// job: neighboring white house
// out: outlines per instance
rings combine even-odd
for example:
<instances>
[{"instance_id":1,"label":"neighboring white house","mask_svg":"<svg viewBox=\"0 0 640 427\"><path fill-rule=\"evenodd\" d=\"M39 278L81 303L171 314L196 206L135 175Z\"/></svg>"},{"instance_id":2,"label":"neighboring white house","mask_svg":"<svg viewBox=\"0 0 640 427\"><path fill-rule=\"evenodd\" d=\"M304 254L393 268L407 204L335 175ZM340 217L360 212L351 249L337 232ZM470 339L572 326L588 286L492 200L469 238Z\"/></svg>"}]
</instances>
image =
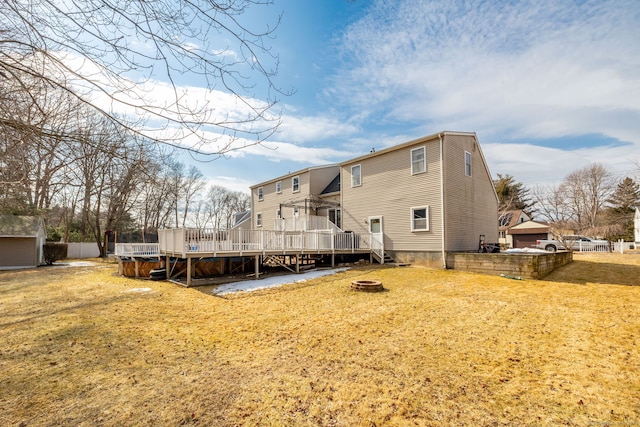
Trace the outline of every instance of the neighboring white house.
<instances>
[{"instance_id":1,"label":"neighboring white house","mask_svg":"<svg viewBox=\"0 0 640 427\"><path fill-rule=\"evenodd\" d=\"M640 208L636 208L635 212L634 221L634 241L636 244L640 244Z\"/></svg>"}]
</instances>

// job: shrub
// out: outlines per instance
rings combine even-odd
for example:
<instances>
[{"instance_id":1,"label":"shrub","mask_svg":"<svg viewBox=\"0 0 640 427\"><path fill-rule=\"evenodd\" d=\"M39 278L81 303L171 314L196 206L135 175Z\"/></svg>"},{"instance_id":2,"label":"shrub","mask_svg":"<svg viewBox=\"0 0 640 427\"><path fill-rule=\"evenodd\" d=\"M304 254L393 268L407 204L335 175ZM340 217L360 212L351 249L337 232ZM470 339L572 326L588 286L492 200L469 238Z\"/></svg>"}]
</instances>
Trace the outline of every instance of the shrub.
<instances>
[{"instance_id":1,"label":"shrub","mask_svg":"<svg viewBox=\"0 0 640 427\"><path fill-rule=\"evenodd\" d=\"M65 243L60 243L46 242L43 247L44 256L44 260L48 265L52 264L56 261L61 260L66 258L67 256L68 245Z\"/></svg>"}]
</instances>

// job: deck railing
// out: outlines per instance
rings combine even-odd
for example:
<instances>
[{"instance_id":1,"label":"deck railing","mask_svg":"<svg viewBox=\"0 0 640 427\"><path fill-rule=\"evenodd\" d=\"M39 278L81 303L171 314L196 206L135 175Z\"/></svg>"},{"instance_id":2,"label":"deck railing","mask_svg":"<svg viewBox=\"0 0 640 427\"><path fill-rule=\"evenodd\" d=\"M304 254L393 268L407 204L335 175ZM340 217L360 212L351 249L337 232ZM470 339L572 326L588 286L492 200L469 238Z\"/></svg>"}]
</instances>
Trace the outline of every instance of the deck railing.
<instances>
[{"instance_id":1,"label":"deck railing","mask_svg":"<svg viewBox=\"0 0 640 427\"><path fill-rule=\"evenodd\" d=\"M123 257L160 257L159 245L158 243L115 243L115 255Z\"/></svg>"},{"instance_id":2,"label":"deck railing","mask_svg":"<svg viewBox=\"0 0 640 427\"><path fill-rule=\"evenodd\" d=\"M255 230L231 229L227 230L178 228L180 229L165 229L159 230L159 248L162 253L173 255L182 255L202 253L216 254L221 253L253 253L281 251L286 252L296 251L303 252L344 252L367 251L372 249L372 236L368 234L360 234L327 230L300 231Z\"/></svg>"}]
</instances>

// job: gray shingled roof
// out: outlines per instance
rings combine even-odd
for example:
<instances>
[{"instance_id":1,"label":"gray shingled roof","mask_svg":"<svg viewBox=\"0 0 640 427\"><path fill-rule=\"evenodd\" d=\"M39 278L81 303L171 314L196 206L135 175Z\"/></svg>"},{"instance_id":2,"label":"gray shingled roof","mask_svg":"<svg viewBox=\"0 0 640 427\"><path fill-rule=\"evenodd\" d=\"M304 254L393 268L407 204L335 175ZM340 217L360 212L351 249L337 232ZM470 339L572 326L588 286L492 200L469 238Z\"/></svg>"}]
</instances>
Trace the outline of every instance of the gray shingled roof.
<instances>
[{"instance_id":1,"label":"gray shingled roof","mask_svg":"<svg viewBox=\"0 0 640 427\"><path fill-rule=\"evenodd\" d=\"M327 186L320 194L328 194L338 192L340 191L340 174L338 174Z\"/></svg>"},{"instance_id":2,"label":"gray shingled roof","mask_svg":"<svg viewBox=\"0 0 640 427\"><path fill-rule=\"evenodd\" d=\"M9 237L37 237L39 231L42 224L42 219L38 217L32 216L4 215L0 215L0 236Z\"/></svg>"}]
</instances>

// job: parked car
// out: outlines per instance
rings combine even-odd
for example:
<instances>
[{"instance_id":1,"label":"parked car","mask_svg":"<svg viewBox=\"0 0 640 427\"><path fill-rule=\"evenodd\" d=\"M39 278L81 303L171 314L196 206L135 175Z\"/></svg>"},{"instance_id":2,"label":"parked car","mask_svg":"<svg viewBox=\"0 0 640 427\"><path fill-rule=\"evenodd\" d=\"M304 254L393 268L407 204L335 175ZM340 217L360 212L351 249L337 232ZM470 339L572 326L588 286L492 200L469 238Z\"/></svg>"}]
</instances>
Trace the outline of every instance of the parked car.
<instances>
[{"instance_id":1,"label":"parked car","mask_svg":"<svg viewBox=\"0 0 640 427\"><path fill-rule=\"evenodd\" d=\"M558 250L586 250L591 251L600 249L602 250L606 248L608 251L608 241L593 239L588 237L577 235L566 235L568 236L563 236L558 240L537 240L534 248L543 249L549 252L554 252Z\"/></svg>"}]
</instances>

